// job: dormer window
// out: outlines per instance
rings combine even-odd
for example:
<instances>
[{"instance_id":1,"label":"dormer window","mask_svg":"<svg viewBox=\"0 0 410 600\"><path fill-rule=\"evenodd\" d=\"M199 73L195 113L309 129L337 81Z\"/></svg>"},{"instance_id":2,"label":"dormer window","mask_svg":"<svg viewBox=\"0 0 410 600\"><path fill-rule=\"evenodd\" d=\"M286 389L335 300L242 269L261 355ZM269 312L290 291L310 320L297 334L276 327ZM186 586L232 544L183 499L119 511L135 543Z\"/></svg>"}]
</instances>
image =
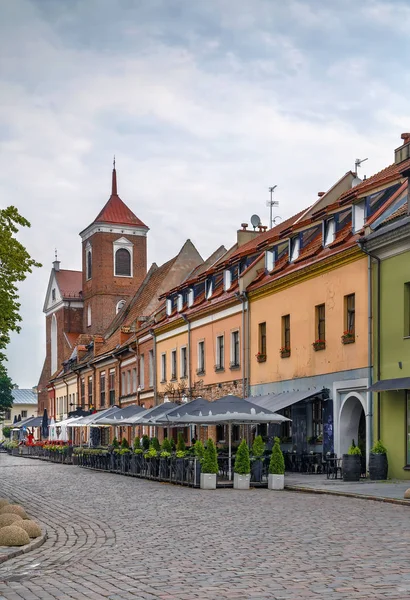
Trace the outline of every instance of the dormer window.
<instances>
[{"instance_id":1,"label":"dormer window","mask_svg":"<svg viewBox=\"0 0 410 600\"><path fill-rule=\"evenodd\" d=\"M334 218L330 218L324 222L323 244L325 247L329 245L334 241L335 237L335 222Z\"/></svg>"},{"instance_id":2,"label":"dormer window","mask_svg":"<svg viewBox=\"0 0 410 600\"><path fill-rule=\"evenodd\" d=\"M300 239L298 235L297 237L291 238L289 241L290 249L289 254L290 258L290 262L294 262L299 256L300 250Z\"/></svg>"},{"instance_id":3,"label":"dormer window","mask_svg":"<svg viewBox=\"0 0 410 600\"><path fill-rule=\"evenodd\" d=\"M206 299L210 299L212 297L213 289L213 282L212 278L211 278L206 281Z\"/></svg>"},{"instance_id":4,"label":"dormer window","mask_svg":"<svg viewBox=\"0 0 410 600\"><path fill-rule=\"evenodd\" d=\"M187 297L187 301L188 307L192 307L192 306L194 302L194 291L191 287L188 291Z\"/></svg>"},{"instance_id":5,"label":"dormer window","mask_svg":"<svg viewBox=\"0 0 410 600\"><path fill-rule=\"evenodd\" d=\"M178 312L181 312L183 308L183 296L182 294L178 294L177 299L177 308Z\"/></svg>"},{"instance_id":6,"label":"dormer window","mask_svg":"<svg viewBox=\"0 0 410 600\"><path fill-rule=\"evenodd\" d=\"M365 200L363 200L353 206L353 228L355 234L362 229L365 223Z\"/></svg>"},{"instance_id":7,"label":"dormer window","mask_svg":"<svg viewBox=\"0 0 410 600\"><path fill-rule=\"evenodd\" d=\"M273 269L275 265L275 253L273 249L272 249L265 251L265 270L270 273Z\"/></svg>"},{"instance_id":8,"label":"dormer window","mask_svg":"<svg viewBox=\"0 0 410 600\"><path fill-rule=\"evenodd\" d=\"M167 298L166 301L166 312L167 316L170 316L172 312L172 300L171 298Z\"/></svg>"},{"instance_id":9,"label":"dormer window","mask_svg":"<svg viewBox=\"0 0 410 600\"><path fill-rule=\"evenodd\" d=\"M229 290L232 284L232 274L230 270L228 269L224 271L223 279L224 283L224 289L225 291Z\"/></svg>"}]
</instances>

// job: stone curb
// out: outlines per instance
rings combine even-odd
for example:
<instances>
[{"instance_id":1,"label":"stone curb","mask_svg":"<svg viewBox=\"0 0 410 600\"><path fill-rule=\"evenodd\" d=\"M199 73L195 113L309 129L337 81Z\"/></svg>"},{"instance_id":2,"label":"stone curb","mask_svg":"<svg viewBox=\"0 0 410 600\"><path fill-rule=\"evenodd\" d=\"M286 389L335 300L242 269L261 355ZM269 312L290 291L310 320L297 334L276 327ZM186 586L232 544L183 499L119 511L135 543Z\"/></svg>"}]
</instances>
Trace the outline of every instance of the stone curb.
<instances>
[{"instance_id":1,"label":"stone curb","mask_svg":"<svg viewBox=\"0 0 410 600\"><path fill-rule=\"evenodd\" d=\"M40 537L36 538L28 544L26 546L20 547L8 553L4 554L0 554L0 564L5 562L8 560L29 552L42 546L47 538L47 533L43 528L43 532Z\"/></svg>"},{"instance_id":2,"label":"stone curb","mask_svg":"<svg viewBox=\"0 0 410 600\"><path fill-rule=\"evenodd\" d=\"M392 504L404 506L410 506L410 500L404 500L385 497L380 497L368 495L349 492L336 491L320 489L308 488L297 486L289 485L285 485L285 489L289 491L293 491L301 493L307 493L323 495L330 495L354 498L359 499L366 500L370 500L378 502L390 503Z\"/></svg>"}]
</instances>

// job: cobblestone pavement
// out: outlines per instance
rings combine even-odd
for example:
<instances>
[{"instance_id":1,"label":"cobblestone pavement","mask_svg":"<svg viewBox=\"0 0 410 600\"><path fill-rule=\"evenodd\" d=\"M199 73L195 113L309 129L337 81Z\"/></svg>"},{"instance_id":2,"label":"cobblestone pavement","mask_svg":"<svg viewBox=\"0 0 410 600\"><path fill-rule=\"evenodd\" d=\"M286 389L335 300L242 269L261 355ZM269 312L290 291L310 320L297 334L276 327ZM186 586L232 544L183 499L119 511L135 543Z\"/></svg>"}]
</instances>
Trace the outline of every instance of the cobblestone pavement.
<instances>
[{"instance_id":1,"label":"cobblestone pavement","mask_svg":"<svg viewBox=\"0 0 410 600\"><path fill-rule=\"evenodd\" d=\"M309 598L334 600L347 599L410 599L410 565L408 554L410 535L408 507L347 498L260 490L245 492L231 490L201 491L65 466L3 455L0 459L0 494L23 504L31 515L47 527L49 538L42 547L26 555L12 559L0 566L0 600L136 599L191 600L247 599L296 600Z\"/></svg>"}]
</instances>

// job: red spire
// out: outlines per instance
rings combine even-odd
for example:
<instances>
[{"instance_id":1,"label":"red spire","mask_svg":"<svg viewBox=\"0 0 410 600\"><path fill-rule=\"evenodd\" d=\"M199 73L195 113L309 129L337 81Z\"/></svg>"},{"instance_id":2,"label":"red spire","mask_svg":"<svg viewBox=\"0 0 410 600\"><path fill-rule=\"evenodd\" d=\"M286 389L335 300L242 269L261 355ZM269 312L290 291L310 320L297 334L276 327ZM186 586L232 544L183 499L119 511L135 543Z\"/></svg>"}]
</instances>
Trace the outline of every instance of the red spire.
<instances>
[{"instance_id":1,"label":"red spire","mask_svg":"<svg viewBox=\"0 0 410 600\"><path fill-rule=\"evenodd\" d=\"M116 176L115 159L115 154L114 156L113 163L112 182L112 191L111 195L114 196L114 195L117 196L117 180Z\"/></svg>"}]
</instances>

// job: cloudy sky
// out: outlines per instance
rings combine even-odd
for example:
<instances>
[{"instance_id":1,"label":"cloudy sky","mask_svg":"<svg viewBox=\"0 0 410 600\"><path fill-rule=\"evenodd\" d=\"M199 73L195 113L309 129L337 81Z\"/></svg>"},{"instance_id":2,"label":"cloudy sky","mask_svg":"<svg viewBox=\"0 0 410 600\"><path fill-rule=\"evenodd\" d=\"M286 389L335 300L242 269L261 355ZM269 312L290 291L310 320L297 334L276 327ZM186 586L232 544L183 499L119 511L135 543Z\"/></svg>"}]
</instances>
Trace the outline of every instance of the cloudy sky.
<instances>
[{"instance_id":1,"label":"cloudy sky","mask_svg":"<svg viewBox=\"0 0 410 600\"><path fill-rule=\"evenodd\" d=\"M109 196L112 155L116 154L120 196L149 227L149 260L160 264L175 254L189 237L205 258L220 244L233 244L238 226L256 212L268 223L268 187L277 184L278 214L284 218L309 205L354 164L355 158L369 158L359 174L373 174L393 161L393 151L400 143L400 133L409 130L409 58L410 5L405 1L245 0L1 0L0 9L0 207L15 204L33 226L18 237L43 265L21 287L23 326L20 336L14 335L8 351L10 376L23 388L37 384L45 354L43 303L55 247L63 268L80 269L80 232L94 219Z\"/></svg>"}]
</instances>

